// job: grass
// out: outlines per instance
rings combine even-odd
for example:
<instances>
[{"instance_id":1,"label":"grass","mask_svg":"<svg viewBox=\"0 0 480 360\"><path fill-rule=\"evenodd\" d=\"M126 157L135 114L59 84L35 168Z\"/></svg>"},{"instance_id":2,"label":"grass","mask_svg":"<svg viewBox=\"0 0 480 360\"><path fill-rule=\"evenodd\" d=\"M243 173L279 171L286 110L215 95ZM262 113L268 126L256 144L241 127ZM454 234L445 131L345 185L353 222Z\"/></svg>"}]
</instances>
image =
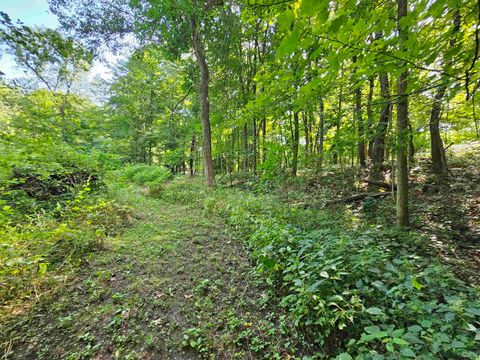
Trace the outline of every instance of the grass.
<instances>
[{"instance_id":1,"label":"grass","mask_svg":"<svg viewBox=\"0 0 480 360\"><path fill-rule=\"evenodd\" d=\"M135 219L132 227L107 242L104 248L93 253L68 283L36 304L27 315L12 316L1 327L0 337L5 351L4 359L51 359L55 358L70 359L106 358L135 359L232 357L242 359L261 356L271 357L289 350L282 340L289 326L283 317L283 329L278 329L279 317L265 302L265 289L260 280L254 277L248 254L241 244L227 236L218 218L206 216L201 207L145 196L137 186L121 186L115 188L115 196L121 203L134 205L133 212Z\"/></svg>"}]
</instances>

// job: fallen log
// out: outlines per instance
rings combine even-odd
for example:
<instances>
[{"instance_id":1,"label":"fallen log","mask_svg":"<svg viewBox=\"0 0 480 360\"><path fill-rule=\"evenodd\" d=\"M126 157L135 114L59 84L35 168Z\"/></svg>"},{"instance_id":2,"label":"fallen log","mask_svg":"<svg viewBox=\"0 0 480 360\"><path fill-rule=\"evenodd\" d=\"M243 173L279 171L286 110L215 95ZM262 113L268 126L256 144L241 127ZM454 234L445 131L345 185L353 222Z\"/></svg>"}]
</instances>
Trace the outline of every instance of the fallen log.
<instances>
[{"instance_id":1,"label":"fallen log","mask_svg":"<svg viewBox=\"0 0 480 360\"><path fill-rule=\"evenodd\" d=\"M357 201L362 200L366 198L374 198L383 197L391 194L392 193L384 192L375 192L373 193L363 193L350 196L338 199L330 200L325 203L326 206L337 204L344 204Z\"/></svg>"}]
</instances>

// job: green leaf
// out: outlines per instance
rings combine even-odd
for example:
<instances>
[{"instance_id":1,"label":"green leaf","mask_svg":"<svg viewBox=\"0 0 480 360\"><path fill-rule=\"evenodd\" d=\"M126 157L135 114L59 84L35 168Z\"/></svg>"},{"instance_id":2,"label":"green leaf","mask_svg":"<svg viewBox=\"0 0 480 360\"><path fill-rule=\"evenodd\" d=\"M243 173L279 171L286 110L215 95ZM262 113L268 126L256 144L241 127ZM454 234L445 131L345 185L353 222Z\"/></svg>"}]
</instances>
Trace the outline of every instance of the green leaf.
<instances>
[{"instance_id":1,"label":"green leaf","mask_svg":"<svg viewBox=\"0 0 480 360\"><path fill-rule=\"evenodd\" d=\"M388 336L388 333L385 331L381 331L366 335L362 335L361 340L365 342L368 342L373 340L378 339L384 338Z\"/></svg>"},{"instance_id":2,"label":"green leaf","mask_svg":"<svg viewBox=\"0 0 480 360\"><path fill-rule=\"evenodd\" d=\"M380 330L381 329L377 326L367 326L369 327L365 327L364 329L367 333L371 334L372 333L379 332Z\"/></svg>"},{"instance_id":3,"label":"green leaf","mask_svg":"<svg viewBox=\"0 0 480 360\"><path fill-rule=\"evenodd\" d=\"M334 359L339 360L353 360L353 357L349 354L345 352L340 354Z\"/></svg>"},{"instance_id":4,"label":"green leaf","mask_svg":"<svg viewBox=\"0 0 480 360\"><path fill-rule=\"evenodd\" d=\"M348 18L344 15L343 15L333 20L329 28L330 32L334 33L338 32L341 27L345 22L347 19Z\"/></svg>"},{"instance_id":5,"label":"green leaf","mask_svg":"<svg viewBox=\"0 0 480 360\"><path fill-rule=\"evenodd\" d=\"M445 317L444 315L446 321L449 322L450 322L455 318L455 314L450 312L445 313Z\"/></svg>"},{"instance_id":6,"label":"green leaf","mask_svg":"<svg viewBox=\"0 0 480 360\"><path fill-rule=\"evenodd\" d=\"M414 276L412 279L412 285L415 289L420 290L423 288L423 285L420 284Z\"/></svg>"},{"instance_id":7,"label":"green leaf","mask_svg":"<svg viewBox=\"0 0 480 360\"><path fill-rule=\"evenodd\" d=\"M392 339L393 343L394 343L398 345L405 346L403 345L408 345L409 343L405 340L401 338L394 338Z\"/></svg>"},{"instance_id":8,"label":"green leaf","mask_svg":"<svg viewBox=\"0 0 480 360\"><path fill-rule=\"evenodd\" d=\"M320 280L313 283L313 284L308 287L308 291L312 292L316 291L319 286L324 282L324 280Z\"/></svg>"},{"instance_id":9,"label":"green leaf","mask_svg":"<svg viewBox=\"0 0 480 360\"><path fill-rule=\"evenodd\" d=\"M375 307L371 307L367 309L366 308L366 312L373 315L382 315L384 314L382 310L379 308Z\"/></svg>"},{"instance_id":10,"label":"green leaf","mask_svg":"<svg viewBox=\"0 0 480 360\"><path fill-rule=\"evenodd\" d=\"M295 29L291 34L286 36L283 40L278 48L278 55L281 57L285 57L283 56L290 55L295 50L300 39L300 33L298 29Z\"/></svg>"},{"instance_id":11,"label":"green leaf","mask_svg":"<svg viewBox=\"0 0 480 360\"><path fill-rule=\"evenodd\" d=\"M404 357L408 357L411 358L416 357L416 356L412 349L411 349L407 347L401 349L400 352Z\"/></svg>"},{"instance_id":12,"label":"green leaf","mask_svg":"<svg viewBox=\"0 0 480 360\"><path fill-rule=\"evenodd\" d=\"M324 7L322 3L322 0L302 0L300 7L300 10L303 16L313 16L317 14L319 10L320 10Z\"/></svg>"},{"instance_id":13,"label":"green leaf","mask_svg":"<svg viewBox=\"0 0 480 360\"><path fill-rule=\"evenodd\" d=\"M39 274L41 275L45 275L47 273L47 269L48 267L47 263L41 263L37 266L39 266Z\"/></svg>"},{"instance_id":14,"label":"green leaf","mask_svg":"<svg viewBox=\"0 0 480 360\"><path fill-rule=\"evenodd\" d=\"M295 18L294 12L293 11L289 9L284 12L278 16L277 23L279 27L279 30L284 31L286 31L290 29L293 22Z\"/></svg>"}]
</instances>

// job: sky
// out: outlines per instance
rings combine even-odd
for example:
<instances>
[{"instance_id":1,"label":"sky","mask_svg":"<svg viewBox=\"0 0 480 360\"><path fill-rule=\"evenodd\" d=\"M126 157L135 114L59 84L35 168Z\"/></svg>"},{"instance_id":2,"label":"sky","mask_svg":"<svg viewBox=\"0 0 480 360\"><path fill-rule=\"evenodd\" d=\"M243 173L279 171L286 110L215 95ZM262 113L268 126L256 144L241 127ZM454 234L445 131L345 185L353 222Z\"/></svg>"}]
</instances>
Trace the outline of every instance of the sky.
<instances>
[{"instance_id":1,"label":"sky","mask_svg":"<svg viewBox=\"0 0 480 360\"><path fill-rule=\"evenodd\" d=\"M47 0L0 0L0 10L8 14L14 22L18 19L27 25L52 28L56 28L60 26L56 16L50 12ZM7 78L12 79L25 76L24 72L16 65L12 56L8 54L0 54L0 70L5 74ZM93 65L88 76L91 80L95 80L95 78L110 79L112 75L112 71L104 64L97 61ZM106 57L110 62L116 62L116 57L108 53Z\"/></svg>"}]
</instances>

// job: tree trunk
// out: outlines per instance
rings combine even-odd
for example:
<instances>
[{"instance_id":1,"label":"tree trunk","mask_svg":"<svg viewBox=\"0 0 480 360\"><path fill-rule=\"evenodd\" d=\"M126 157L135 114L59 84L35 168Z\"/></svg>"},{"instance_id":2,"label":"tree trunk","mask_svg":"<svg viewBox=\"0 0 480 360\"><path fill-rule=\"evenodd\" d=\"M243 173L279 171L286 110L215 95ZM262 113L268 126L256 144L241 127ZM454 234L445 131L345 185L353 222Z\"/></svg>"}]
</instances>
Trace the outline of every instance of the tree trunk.
<instances>
[{"instance_id":1,"label":"tree trunk","mask_svg":"<svg viewBox=\"0 0 480 360\"><path fill-rule=\"evenodd\" d=\"M429 125L431 145L432 170L440 182L445 179L448 173L444 147L439 128L441 108L442 101L446 90L446 86L442 85L438 90L434 98L430 118Z\"/></svg>"},{"instance_id":2,"label":"tree trunk","mask_svg":"<svg viewBox=\"0 0 480 360\"><path fill-rule=\"evenodd\" d=\"M361 167L365 167L366 165L365 143L364 134L364 127L362 115L361 110L362 105L361 104L361 87L358 87L355 91L355 109L356 119L358 130L357 153L359 163Z\"/></svg>"},{"instance_id":3,"label":"tree trunk","mask_svg":"<svg viewBox=\"0 0 480 360\"><path fill-rule=\"evenodd\" d=\"M298 158L299 136L299 114L298 112L294 112L294 120L292 138L292 148L293 152L292 167L292 176L295 177L297 176L298 164Z\"/></svg>"},{"instance_id":4,"label":"tree trunk","mask_svg":"<svg viewBox=\"0 0 480 360\"><path fill-rule=\"evenodd\" d=\"M192 137L190 148L190 158L189 160L190 176L194 177L193 176L195 175L194 162L195 147L196 145L196 138L194 134Z\"/></svg>"},{"instance_id":5,"label":"tree trunk","mask_svg":"<svg viewBox=\"0 0 480 360\"><path fill-rule=\"evenodd\" d=\"M262 162L263 164L266 160L266 122L266 118L264 118L262 122Z\"/></svg>"},{"instance_id":6,"label":"tree trunk","mask_svg":"<svg viewBox=\"0 0 480 360\"><path fill-rule=\"evenodd\" d=\"M415 150L413 138L413 131L410 121L408 124L408 137L409 141L408 154L408 163L411 168L414 164L415 160Z\"/></svg>"},{"instance_id":7,"label":"tree trunk","mask_svg":"<svg viewBox=\"0 0 480 360\"><path fill-rule=\"evenodd\" d=\"M304 129L305 137L305 163L308 164L309 157L310 143L310 134L309 129L308 118L307 113L304 113L303 120Z\"/></svg>"},{"instance_id":8,"label":"tree trunk","mask_svg":"<svg viewBox=\"0 0 480 360\"><path fill-rule=\"evenodd\" d=\"M249 153L248 144L248 127L246 122L243 127L242 134L243 154L243 164L242 168L244 172L248 171L248 151Z\"/></svg>"},{"instance_id":9,"label":"tree trunk","mask_svg":"<svg viewBox=\"0 0 480 360\"><path fill-rule=\"evenodd\" d=\"M252 132L253 137L253 141L252 148L253 146L252 163L252 169L254 174L256 175L257 171L257 130L256 119L253 119Z\"/></svg>"},{"instance_id":10,"label":"tree trunk","mask_svg":"<svg viewBox=\"0 0 480 360\"><path fill-rule=\"evenodd\" d=\"M475 92L472 96L472 109L474 122L475 128L476 137L479 141L480 139L480 127L479 122L476 115L475 95Z\"/></svg>"},{"instance_id":11,"label":"tree trunk","mask_svg":"<svg viewBox=\"0 0 480 360\"><path fill-rule=\"evenodd\" d=\"M376 127L373 138L373 144L371 153L372 165L370 173L370 179L375 180L383 180L383 165L385 158L385 141L391 109L390 100L390 91L388 73L384 73L379 76L381 97L383 102L383 106L381 110L379 121Z\"/></svg>"},{"instance_id":12,"label":"tree trunk","mask_svg":"<svg viewBox=\"0 0 480 360\"><path fill-rule=\"evenodd\" d=\"M403 64L404 70L398 79L397 125L397 191L396 204L397 224L402 227L409 227L408 189L408 164L407 160L408 136L408 103L407 84L409 74L405 64ZM405 50L405 43L408 38L408 28L401 24L401 19L407 15L408 7L407 0L397 0L398 12L398 27L401 50Z\"/></svg>"},{"instance_id":13,"label":"tree trunk","mask_svg":"<svg viewBox=\"0 0 480 360\"><path fill-rule=\"evenodd\" d=\"M364 127L362 115L362 106L361 101L362 93L362 88L361 84L356 87L354 91L355 101L355 109L354 113L355 121L357 125L357 153L358 161L362 168L366 166L365 142L364 135ZM353 56L353 62L356 63L357 61L357 56ZM354 72L355 74L357 71L357 67L355 67Z\"/></svg>"},{"instance_id":14,"label":"tree trunk","mask_svg":"<svg viewBox=\"0 0 480 360\"><path fill-rule=\"evenodd\" d=\"M432 110L431 111L429 125L431 145L432 170L436 177L438 182L442 183L448 175L448 169L444 146L443 143L440 132L440 118L442 103L447 87L447 79L443 75L443 84L438 88L433 100ZM456 41L455 36L458 32L460 28L460 14L457 10L454 15L453 22L452 37L450 41L450 47L454 46ZM444 65L447 71L451 64L448 62Z\"/></svg>"},{"instance_id":15,"label":"tree trunk","mask_svg":"<svg viewBox=\"0 0 480 360\"><path fill-rule=\"evenodd\" d=\"M366 133L367 131L368 151L368 156L370 160L372 160L373 146L373 138L372 134L373 120L373 114L372 105L374 90L374 83L375 85L374 77L370 77L369 80L369 91L367 99L367 127Z\"/></svg>"},{"instance_id":16,"label":"tree trunk","mask_svg":"<svg viewBox=\"0 0 480 360\"><path fill-rule=\"evenodd\" d=\"M200 80L199 93L201 109L201 118L203 141L202 147L203 151L203 159L206 185L209 187L215 186L215 179L212 155L210 118L209 99L209 72L204 50L197 27L197 21L194 15L190 18L190 23L193 39L193 46L196 58L200 71Z\"/></svg>"},{"instance_id":17,"label":"tree trunk","mask_svg":"<svg viewBox=\"0 0 480 360\"><path fill-rule=\"evenodd\" d=\"M318 132L318 158L317 171L321 170L323 165L324 147L324 103L322 98L320 96L319 102L319 106L320 114Z\"/></svg>"}]
</instances>

